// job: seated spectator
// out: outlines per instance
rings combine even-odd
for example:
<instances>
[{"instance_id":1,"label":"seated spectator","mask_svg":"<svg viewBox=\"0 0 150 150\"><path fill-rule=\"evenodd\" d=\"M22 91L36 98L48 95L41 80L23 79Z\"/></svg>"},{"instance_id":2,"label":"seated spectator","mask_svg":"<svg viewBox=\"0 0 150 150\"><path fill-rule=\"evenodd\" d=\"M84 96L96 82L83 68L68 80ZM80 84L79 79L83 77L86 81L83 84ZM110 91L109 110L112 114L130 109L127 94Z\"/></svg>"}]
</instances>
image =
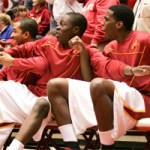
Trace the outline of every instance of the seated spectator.
<instances>
[{"instance_id":1,"label":"seated spectator","mask_svg":"<svg viewBox=\"0 0 150 150\"><path fill-rule=\"evenodd\" d=\"M23 5L19 5L17 9L16 16L14 19L14 21L16 21L22 18L26 18L27 17L28 9Z\"/></svg>"},{"instance_id":2,"label":"seated spectator","mask_svg":"<svg viewBox=\"0 0 150 150\"><path fill-rule=\"evenodd\" d=\"M133 30L137 30L141 31L148 32L150 33L150 0L137 0L134 6L134 9L133 10L135 15L135 19L133 27Z\"/></svg>"},{"instance_id":3,"label":"seated spectator","mask_svg":"<svg viewBox=\"0 0 150 150\"><path fill-rule=\"evenodd\" d=\"M103 53L95 48L91 48L88 51L90 55L91 64L93 69L94 75L99 78L93 79L90 86L90 82L68 79L59 78L50 80L48 84L48 95L52 108L53 113L64 141L71 149L78 149L77 139L76 135L84 133L89 127L98 126L100 139L100 143L108 146L114 144L114 141L126 133L126 131L133 128L136 124L138 119L146 117L150 117L150 58L149 60L150 52L150 34L137 31L132 31L132 27L134 20L134 15L132 9L126 5L116 5L110 7L107 11L103 24L103 28L108 39L112 41L104 47ZM92 70L91 66L86 66L87 70ZM91 73L89 74L86 70L86 74L91 78ZM86 50L84 47L81 52Z\"/></svg>"},{"instance_id":4,"label":"seated spectator","mask_svg":"<svg viewBox=\"0 0 150 150\"><path fill-rule=\"evenodd\" d=\"M11 24L11 20L10 16L4 13L0 13L0 40L4 40L4 41L11 38L11 35L13 31L13 28Z\"/></svg>"},{"instance_id":5,"label":"seated spectator","mask_svg":"<svg viewBox=\"0 0 150 150\"><path fill-rule=\"evenodd\" d=\"M113 5L118 4L119 4L119 0L88 0L85 4L83 8L81 13L85 16L88 22L88 26L87 29L84 34L82 38L82 39L84 42L85 43L95 47L99 47L97 46L108 41L106 38L104 30L102 28L102 24L104 20L104 16L108 8ZM100 48L101 50L101 47Z\"/></svg>"},{"instance_id":6,"label":"seated spectator","mask_svg":"<svg viewBox=\"0 0 150 150\"><path fill-rule=\"evenodd\" d=\"M46 4L45 0L33 0L33 8L30 12L29 10L28 16L36 21L38 25L38 32L37 39L39 39L46 35L46 34L49 30L50 24L50 15L48 9L45 5Z\"/></svg>"}]
</instances>

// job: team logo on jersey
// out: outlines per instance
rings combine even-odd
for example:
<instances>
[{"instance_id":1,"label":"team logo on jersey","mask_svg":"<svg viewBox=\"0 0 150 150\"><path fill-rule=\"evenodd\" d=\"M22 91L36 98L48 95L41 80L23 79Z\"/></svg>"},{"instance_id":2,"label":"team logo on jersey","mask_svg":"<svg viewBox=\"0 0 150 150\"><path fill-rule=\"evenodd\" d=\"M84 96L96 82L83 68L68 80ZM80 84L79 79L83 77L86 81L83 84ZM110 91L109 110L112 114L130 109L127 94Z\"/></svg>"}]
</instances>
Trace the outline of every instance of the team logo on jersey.
<instances>
[{"instance_id":1,"label":"team logo on jersey","mask_svg":"<svg viewBox=\"0 0 150 150\"><path fill-rule=\"evenodd\" d=\"M78 57L79 53L79 50L73 49L75 50L73 50L69 53L72 55L77 55Z\"/></svg>"},{"instance_id":2,"label":"team logo on jersey","mask_svg":"<svg viewBox=\"0 0 150 150\"><path fill-rule=\"evenodd\" d=\"M133 46L131 46L133 50L135 50L139 47L139 43L140 42L136 41L131 45Z\"/></svg>"},{"instance_id":3,"label":"team logo on jersey","mask_svg":"<svg viewBox=\"0 0 150 150\"><path fill-rule=\"evenodd\" d=\"M110 46L107 50L107 53L111 53L114 49L111 47Z\"/></svg>"}]
</instances>

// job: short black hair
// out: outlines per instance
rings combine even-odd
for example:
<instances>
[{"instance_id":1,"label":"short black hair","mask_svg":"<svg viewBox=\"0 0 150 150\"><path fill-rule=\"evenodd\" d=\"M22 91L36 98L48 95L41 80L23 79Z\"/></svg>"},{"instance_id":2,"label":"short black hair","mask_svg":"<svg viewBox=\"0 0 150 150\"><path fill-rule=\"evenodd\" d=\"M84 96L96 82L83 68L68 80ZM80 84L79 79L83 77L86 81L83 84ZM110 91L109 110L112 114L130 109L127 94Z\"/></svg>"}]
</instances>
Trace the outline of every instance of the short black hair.
<instances>
[{"instance_id":1,"label":"short black hair","mask_svg":"<svg viewBox=\"0 0 150 150\"><path fill-rule=\"evenodd\" d=\"M122 4L118 4L120 5L116 5L109 7L110 10L114 12L114 14L115 18L119 21L123 21L124 25L126 28L126 29L130 31L131 29L132 31L132 27L134 22L134 14L132 10L129 6Z\"/></svg>"},{"instance_id":2,"label":"short black hair","mask_svg":"<svg viewBox=\"0 0 150 150\"><path fill-rule=\"evenodd\" d=\"M29 18L22 18L22 19L15 21L20 23L20 29L21 29L23 33L28 31L30 34L32 38L36 39L36 36L38 32L38 26L37 22L33 19Z\"/></svg>"},{"instance_id":3,"label":"short black hair","mask_svg":"<svg viewBox=\"0 0 150 150\"><path fill-rule=\"evenodd\" d=\"M78 26L80 29L80 35L81 37L87 28L87 20L86 19L82 14L74 12L70 12L66 14L69 15L71 18L72 23L74 26Z\"/></svg>"}]
</instances>

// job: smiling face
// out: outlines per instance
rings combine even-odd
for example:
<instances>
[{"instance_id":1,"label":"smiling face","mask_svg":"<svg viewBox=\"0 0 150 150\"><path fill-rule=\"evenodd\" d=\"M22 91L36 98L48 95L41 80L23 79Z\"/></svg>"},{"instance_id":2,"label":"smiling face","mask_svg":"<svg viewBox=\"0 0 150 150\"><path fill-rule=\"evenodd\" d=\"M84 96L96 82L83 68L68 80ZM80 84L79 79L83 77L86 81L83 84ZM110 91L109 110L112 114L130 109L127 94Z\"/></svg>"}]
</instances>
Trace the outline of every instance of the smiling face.
<instances>
[{"instance_id":1,"label":"smiling face","mask_svg":"<svg viewBox=\"0 0 150 150\"><path fill-rule=\"evenodd\" d=\"M23 44L25 41L25 35L26 37L25 32L24 34L20 28L20 22L15 22L13 25L13 31L11 35L12 39L14 39L16 41L17 45Z\"/></svg>"},{"instance_id":2,"label":"smiling face","mask_svg":"<svg viewBox=\"0 0 150 150\"><path fill-rule=\"evenodd\" d=\"M56 36L59 41L63 44L68 44L68 42L71 38L75 36L76 32L75 34L75 27L72 23L71 21L71 17L68 15L66 15L61 19L60 24L57 28L57 31L55 36Z\"/></svg>"}]
</instances>

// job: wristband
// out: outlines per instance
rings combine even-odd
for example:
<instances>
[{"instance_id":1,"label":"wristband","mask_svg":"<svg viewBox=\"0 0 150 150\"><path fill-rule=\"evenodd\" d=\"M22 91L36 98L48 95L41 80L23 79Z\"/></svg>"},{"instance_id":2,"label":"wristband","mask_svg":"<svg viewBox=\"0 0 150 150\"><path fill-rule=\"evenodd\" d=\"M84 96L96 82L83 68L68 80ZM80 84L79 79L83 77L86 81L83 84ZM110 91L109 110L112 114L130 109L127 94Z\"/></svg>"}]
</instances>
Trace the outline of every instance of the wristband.
<instances>
[{"instance_id":1,"label":"wristband","mask_svg":"<svg viewBox=\"0 0 150 150\"><path fill-rule=\"evenodd\" d=\"M130 71L132 75L134 75L133 68L132 66L130 70Z\"/></svg>"}]
</instances>

